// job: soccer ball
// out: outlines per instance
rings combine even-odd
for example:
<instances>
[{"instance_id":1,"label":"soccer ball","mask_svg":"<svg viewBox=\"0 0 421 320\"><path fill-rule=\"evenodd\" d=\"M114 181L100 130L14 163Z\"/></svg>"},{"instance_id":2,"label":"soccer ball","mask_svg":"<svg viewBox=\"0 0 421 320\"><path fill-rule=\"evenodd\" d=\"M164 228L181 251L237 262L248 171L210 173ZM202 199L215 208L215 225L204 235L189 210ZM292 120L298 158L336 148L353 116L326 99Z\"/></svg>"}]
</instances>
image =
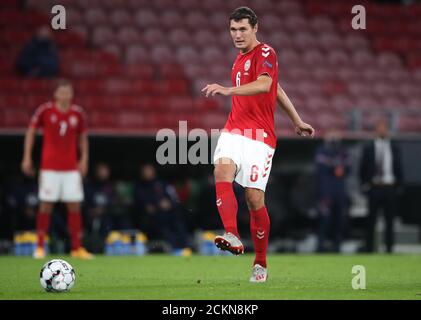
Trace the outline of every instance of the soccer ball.
<instances>
[{"instance_id":1,"label":"soccer ball","mask_svg":"<svg viewBox=\"0 0 421 320\"><path fill-rule=\"evenodd\" d=\"M74 270L72 266L67 262L63 260L59 259L55 259L45 263L40 272L40 282L42 287L48 292L67 292L74 286L75 282L76 275Z\"/></svg>"}]
</instances>

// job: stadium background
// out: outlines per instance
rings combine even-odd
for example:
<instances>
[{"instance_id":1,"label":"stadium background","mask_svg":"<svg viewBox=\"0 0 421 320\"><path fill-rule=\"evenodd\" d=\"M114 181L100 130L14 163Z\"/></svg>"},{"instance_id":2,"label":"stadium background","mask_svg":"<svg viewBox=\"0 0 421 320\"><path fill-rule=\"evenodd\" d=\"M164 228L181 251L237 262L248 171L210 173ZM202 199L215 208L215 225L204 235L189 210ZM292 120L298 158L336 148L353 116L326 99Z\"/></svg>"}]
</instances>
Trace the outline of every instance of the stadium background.
<instances>
[{"instance_id":1,"label":"stadium background","mask_svg":"<svg viewBox=\"0 0 421 320\"><path fill-rule=\"evenodd\" d=\"M278 51L280 82L304 120L314 126L318 135L311 141L295 137L292 126L284 113L277 111L276 126L279 139L268 195L268 205L272 218L272 252L301 252L312 251L317 220L315 213L314 153L329 127L345 131L345 142L353 158L353 170L348 182L350 203L345 249L353 253L362 239L366 213L365 200L360 193L356 171L362 144L371 137L370 131L375 120L387 116L403 153L405 185L400 198L397 231L397 251L419 251L420 236L421 144L421 4L372 1L360 1L367 11L367 30L353 30L350 25L352 1L219 1L215 0L195 1L92 0L88 1L5 0L0 3L0 194L0 233L2 253L11 252L13 236L17 230L16 217L8 210L7 203L10 187L22 182L19 166L22 154L23 135L31 114L37 106L51 98L54 79L24 78L15 73L15 62L20 51L39 26L50 25L52 5L64 4L67 14L67 30L52 32L59 49L60 69L59 76L71 79L75 86L75 101L86 110L90 132L90 175L95 162L104 161L110 164L114 181L133 181L140 162L155 161L155 132L161 128L178 129L178 120L187 120L189 128L221 128L229 111L229 99L205 99L199 91L208 82L228 84L230 67L235 55L227 29L227 16L236 6L247 5L254 8L260 19L259 39L272 45ZM156 167L161 177L178 186L187 223L192 236L198 228L196 221L202 210L214 203L196 203L191 210L187 190L200 192L200 185L212 171L211 165ZM39 160L40 138L34 153Z\"/></svg>"}]
</instances>

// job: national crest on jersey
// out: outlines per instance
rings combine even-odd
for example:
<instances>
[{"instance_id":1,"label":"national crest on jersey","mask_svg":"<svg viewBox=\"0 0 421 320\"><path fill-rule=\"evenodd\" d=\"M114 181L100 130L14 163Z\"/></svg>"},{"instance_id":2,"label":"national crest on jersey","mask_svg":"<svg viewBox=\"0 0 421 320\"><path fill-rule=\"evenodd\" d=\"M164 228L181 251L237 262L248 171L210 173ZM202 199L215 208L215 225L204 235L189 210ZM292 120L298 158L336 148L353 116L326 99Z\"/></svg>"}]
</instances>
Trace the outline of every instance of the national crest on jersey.
<instances>
[{"instance_id":1,"label":"national crest on jersey","mask_svg":"<svg viewBox=\"0 0 421 320\"><path fill-rule=\"evenodd\" d=\"M262 130L264 142L274 148L276 145L276 139L274 125L274 116L277 92L278 74L278 65L276 53L274 49L264 43L260 43L248 53L239 53L233 65L231 77L233 86L241 86L256 81L258 77L264 75L269 76L272 80L271 88L269 93L264 93L251 96L232 96L232 110L224 129L232 131L237 128L243 132L249 128L253 131ZM250 138L260 140L256 135Z\"/></svg>"},{"instance_id":2,"label":"national crest on jersey","mask_svg":"<svg viewBox=\"0 0 421 320\"><path fill-rule=\"evenodd\" d=\"M77 117L73 115L72 114L69 118L69 123L71 127L76 128L78 124L78 122L79 122Z\"/></svg>"}]
</instances>

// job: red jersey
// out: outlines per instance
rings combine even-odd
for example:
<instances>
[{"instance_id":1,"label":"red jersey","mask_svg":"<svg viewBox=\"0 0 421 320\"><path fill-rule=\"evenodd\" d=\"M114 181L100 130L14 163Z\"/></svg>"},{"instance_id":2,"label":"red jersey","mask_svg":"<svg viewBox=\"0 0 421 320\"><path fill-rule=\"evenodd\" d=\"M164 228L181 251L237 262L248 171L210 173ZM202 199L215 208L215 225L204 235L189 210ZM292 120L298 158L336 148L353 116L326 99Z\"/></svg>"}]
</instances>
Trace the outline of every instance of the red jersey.
<instances>
[{"instance_id":1,"label":"red jersey","mask_svg":"<svg viewBox=\"0 0 421 320\"><path fill-rule=\"evenodd\" d=\"M33 115L30 124L31 127L43 129L43 142L41 162L41 169L45 169L63 171L76 170L78 161L78 136L85 131L85 122L83 109L75 105L71 105L68 111L63 112L58 109L53 102L49 102L40 106Z\"/></svg>"},{"instance_id":2,"label":"red jersey","mask_svg":"<svg viewBox=\"0 0 421 320\"><path fill-rule=\"evenodd\" d=\"M274 148L276 147L276 138L274 124L274 116L276 104L278 76L278 64L275 50L262 42L247 53L239 53L234 63L231 74L233 86L240 86L257 80L260 75L268 75L272 80L271 88L269 92L250 96L232 96L232 108L225 126L226 130L237 132L250 138L261 141ZM251 136L247 131L252 132Z\"/></svg>"}]
</instances>

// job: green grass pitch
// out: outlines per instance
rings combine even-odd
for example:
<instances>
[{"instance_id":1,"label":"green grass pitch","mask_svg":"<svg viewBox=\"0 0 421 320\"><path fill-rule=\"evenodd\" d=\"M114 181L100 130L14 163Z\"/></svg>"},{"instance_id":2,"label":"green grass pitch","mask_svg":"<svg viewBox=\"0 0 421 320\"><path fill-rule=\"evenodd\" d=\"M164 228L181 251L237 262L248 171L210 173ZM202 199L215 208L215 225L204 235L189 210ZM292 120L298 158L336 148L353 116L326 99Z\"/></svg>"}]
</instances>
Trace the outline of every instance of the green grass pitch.
<instances>
[{"instance_id":1,"label":"green grass pitch","mask_svg":"<svg viewBox=\"0 0 421 320\"><path fill-rule=\"evenodd\" d=\"M252 300L257 299L395 299L421 299L421 256L415 255L272 255L268 256L269 270L269 278L267 283L254 284L248 283L253 255L235 256L194 256L187 258L162 255L149 255L141 257L116 257L98 256L92 261L75 260L67 256L51 256L41 261L26 257L18 257L6 256L0 257L0 299L41 299L46 300L67 299L71 300L92 299L125 299L148 300L173 299L177 300L216 299ZM76 284L70 293L45 293L39 283L39 270L47 260L59 257L69 262L76 269ZM351 283L354 276L351 271L354 265L363 265L366 270L366 290L353 290Z\"/></svg>"}]
</instances>

